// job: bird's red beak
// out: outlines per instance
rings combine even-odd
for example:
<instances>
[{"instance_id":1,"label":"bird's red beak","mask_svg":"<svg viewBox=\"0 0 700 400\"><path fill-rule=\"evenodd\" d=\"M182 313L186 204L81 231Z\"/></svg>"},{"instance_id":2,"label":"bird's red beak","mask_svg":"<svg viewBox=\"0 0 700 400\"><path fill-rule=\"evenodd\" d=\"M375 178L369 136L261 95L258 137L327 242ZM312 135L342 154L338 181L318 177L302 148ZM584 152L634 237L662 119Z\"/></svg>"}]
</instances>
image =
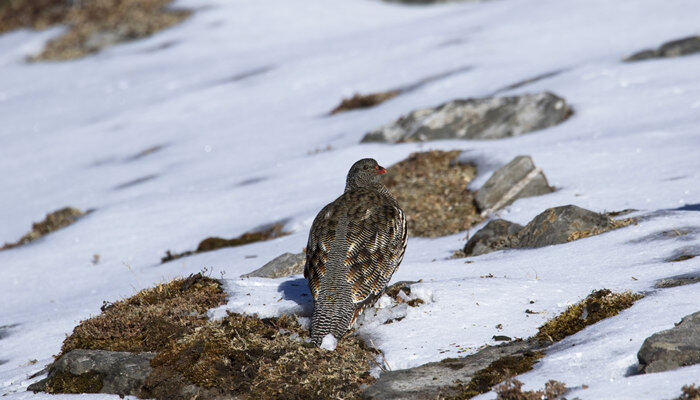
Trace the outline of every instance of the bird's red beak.
<instances>
[{"instance_id":1,"label":"bird's red beak","mask_svg":"<svg viewBox=\"0 0 700 400\"><path fill-rule=\"evenodd\" d=\"M386 169L384 167L377 165L374 172L376 174L381 174L386 173Z\"/></svg>"}]
</instances>

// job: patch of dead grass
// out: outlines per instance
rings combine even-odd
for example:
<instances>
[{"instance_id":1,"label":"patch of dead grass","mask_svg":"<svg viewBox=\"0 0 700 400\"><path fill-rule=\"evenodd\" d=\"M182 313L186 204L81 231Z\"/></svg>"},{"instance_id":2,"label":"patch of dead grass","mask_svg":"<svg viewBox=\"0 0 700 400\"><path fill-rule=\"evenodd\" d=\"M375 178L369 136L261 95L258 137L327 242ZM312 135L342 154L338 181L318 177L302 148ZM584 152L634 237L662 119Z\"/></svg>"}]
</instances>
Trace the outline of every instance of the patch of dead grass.
<instances>
[{"instance_id":1,"label":"patch of dead grass","mask_svg":"<svg viewBox=\"0 0 700 400\"><path fill-rule=\"evenodd\" d=\"M458 393L450 398L457 400L469 399L478 395L488 392L497 384L515 376L531 370L538 359L544 356L544 352L534 352L528 351L522 354L506 356L495 361L485 368L477 371L468 384L457 386Z\"/></svg>"},{"instance_id":2,"label":"patch of dead grass","mask_svg":"<svg viewBox=\"0 0 700 400\"><path fill-rule=\"evenodd\" d=\"M303 339L309 335L291 316L263 319L257 317L231 313L221 321L212 322L177 341L172 341L166 349L156 355L151 364L154 368L146 383L146 395L162 399L182 399L183 388L193 384L200 388L216 390L223 397L240 396L247 399L344 399L357 397L360 385L374 381L369 372L372 363L376 363L377 352L365 346L357 337L351 336L339 341L336 351L329 351L307 344Z\"/></svg>"},{"instance_id":3,"label":"patch of dead grass","mask_svg":"<svg viewBox=\"0 0 700 400\"><path fill-rule=\"evenodd\" d=\"M529 391L522 391L523 383L516 379L510 378L494 388L497 394L497 398L494 400L556 400L561 398L568 390L565 384L555 380L551 380L546 383L543 390Z\"/></svg>"},{"instance_id":4,"label":"patch of dead grass","mask_svg":"<svg viewBox=\"0 0 700 400\"><path fill-rule=\"evenodd\" d=\"M409 234L413 236L434 237L457 233L465 230L482 220L477 211L473 193L466 189L466 184L476 177L476 167L471 164L460 164L455 162L460 150L448 151L432 150L425 152L413 153L406 159L389 168L383 182L402 207L407 217Z\"/></svg>"},{"instance_id":5,"label":"patch of dead grass","mask_svg":"<svg viewBox=\"0 0 700 400\"><path fill-rule=\"evenodd\" d=\"M689 385L684 385L681 390L682 390L682 394L677 398L673 400L700 400L700 388L696 388L695 384L691 384Z\"/></svg>"},{"instance_id":6,"label":"patch of dead grass","mask_svg":"<svg viewBox=\"0 0 700 400\"><path fill-rule=\"evenodd\" d=\"M49 60L64 60L78 58L97 51L104 47L121 42L148 36L158 31L178 23L190 15L190 11L166 8L173 0L0 0L0 33L23 27L35 29L44 29L52 25L61 24L69 26L68 31L59 37L49 41L41 53L31 58L32 61Z\"/></svg>"},{"instance_id":7,"label":"patch of dead grass","mask_svg":"<svg viewBox=\"0 0 700 400\"><path fill-rule=\"evenodd\" d=\"M582 330L587 326L595 323L603 319L616 315L621 311L631 307L635 302L643 297L643 295L628 291L620 293L614 293L607 289L595 290L587 297L580 302L570 306L563 312L557 316L551 319L539 328L538 332L534 337L539 340L554 342L561 340Z\"/></svg>"},{"instance_id":8,"label":"patch of dead grass","mask_svg":"<svg viewBox=\"0 0 700 400\"><path fill-rule=\"evenodd\" d=\"M87 213L76 208L70 207L66 207L50 213L46 215L45 219L32 225L32 230L14 243L5 243L1 250L17 247L31 242L50 233L72 224Z\"/></svg>"},{"instance_id":9,"label":"patch of dead grass","mask_svg":"<svg viewBox=\"0 0 700 400\"><path fill-rule=\"evenodd\" d=\"M347 111L356 109L369 108L377 105L385 101L397 96L402 92L399 90L391 90L384 92L380 92L369 94L363 94L355 93L352 97L343 99L340 104L333 109L330 113L331 115Z\"/></svg>"},{"instance_id":10,"label":"patch of dead grass","mask_svg":"<svg viewBox=\"0 0 700 400\"><path fill-rule=\"evenodd\" d=\"M164 263L176 259L198 253L216 250L222 248L239 246L260 241L264 241L273 239L290 234L283 230L283 224L278 223L259 231L247 232L237 237L231 239L227 239L216 237L209 237L200 242L196 250L192 251L187 251L180 253L174 253L169 250L166 251L166 255L160 259Z\"/></svg>"},{"instance_id":11,"label":"patch of dead grass","mask_svg":"<svg viewBox=\"0 0 700 400\"><path fill-rule=\"evenodd\" d=\"M178 279L146 289L127 299L104 305L102 314L81 322L64 342L60 353L64 354L74 349L92 349L136 352L161 350L169 342L190 333L206 323L206 310L225 303L225 295L218 280L204 276L200 273L183 279Z\"/></svg>"}]
</instances>

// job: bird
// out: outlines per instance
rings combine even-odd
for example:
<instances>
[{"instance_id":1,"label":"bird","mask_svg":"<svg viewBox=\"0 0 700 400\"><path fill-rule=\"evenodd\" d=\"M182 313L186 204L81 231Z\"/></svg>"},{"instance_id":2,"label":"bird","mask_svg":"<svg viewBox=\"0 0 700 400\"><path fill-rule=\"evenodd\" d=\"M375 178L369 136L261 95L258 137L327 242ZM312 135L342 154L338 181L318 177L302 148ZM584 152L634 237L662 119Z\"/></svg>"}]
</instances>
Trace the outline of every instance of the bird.
<instances>
[{"instance_id":1,"label":"bird","mask_svg":"<svg viewBox=\"0 0 700 400\"><path fill-rule=\"evenodd\" d=\"M342 339L365 308L371 307L384 292L389 281L403 259L407 242L407 230L405 213L386 187L380 181L381 175L387 171L372 158L364 158L354 163L347 174L345 190L337 199L323 208L314 219L310 230L306 251L306 260L304 271L313 300L314 305L310 328L311 342L319 347L327 335L333 335L333 340Z\"/></svg>"}]
</instances>

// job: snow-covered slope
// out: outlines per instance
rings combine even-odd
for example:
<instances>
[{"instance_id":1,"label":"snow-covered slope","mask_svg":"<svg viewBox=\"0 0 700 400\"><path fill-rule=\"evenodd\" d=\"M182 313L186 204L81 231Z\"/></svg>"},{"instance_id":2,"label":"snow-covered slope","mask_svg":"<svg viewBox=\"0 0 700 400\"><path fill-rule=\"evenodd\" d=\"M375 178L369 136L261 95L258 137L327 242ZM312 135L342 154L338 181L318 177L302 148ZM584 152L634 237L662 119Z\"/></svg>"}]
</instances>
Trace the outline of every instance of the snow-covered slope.
<instances>
[{"instance_id":1,"label":"snow-covered slope","mask_svg":"<svg viewBox=\"0 0 700 400\"><path fill-rule=\"evenodd\" d=\"M27 393L28 377L49 362L78 321L98 313L102 302L127 297L142 288L207 267L225 278L231 295L230 309L269 315L298 309L305 283L301 276L273 280L237 278L285 251L301 251L315 212L342 192L346 171L356 159L371 156L387 166L420 149L464 149L464 156L497 166L520 154L530 154L558 190L553 194L518 201L498 214L521 225L548 207L571 204L598 211L632 208L644 219L637 225L559 246L492 253L471 260L447 258L464 244L465 233L436 239L410 238L406 258L393 280L423 280L419 291L429 302L394 324L365 327L394 370L469 353L492 341L492 335L531 336L540 324L595 289L650 291L657 279L700 269L700 257L672 264L664 260L680 249L700 249L700 55L622 64L621 58L635 51L698 32L700 5L697 1L504 0L411 7L366 0L282 0L186 1L177 4L197 10L192 18L151 38L115 47L76 62L25 64L22 57L60 30L45 32L18 31L0 35L0 242L15 241L48 212L69 205L95 211L77 223L26 246L0 252L0 392L10 400L28 397L62 398ZM530 389L552 379L589 387L572 394L583 399L659 399L677 396L682 385L700 381L700 366L647 375L627 376L643 339L699 309L700 295L696 284L653 292L624 312L562 341L530 372L520 377ZM401 145L358 144L364 133L415 108L459 98L485 96L520 80L559 70L560 74L505 93L553 91L575 107L575 116L558 126L515 138L493 141L448 141ZM211 252L159 264L165 250L186 251L208 236L234 237L259 225L284 220L293 234L276 240ZM374 108L328 117L327 112L352 92L375 92L407 85L442 74L446 75ZM657 239L659 231L695 227L695 234ZM143 157L133 156L156 145L162 148ZM482 168L474 188L489 176ZM82 399L117 397L105 395L81 395ZM526 307L542 314L524 314Z\"/></svg>"}]
</instances>

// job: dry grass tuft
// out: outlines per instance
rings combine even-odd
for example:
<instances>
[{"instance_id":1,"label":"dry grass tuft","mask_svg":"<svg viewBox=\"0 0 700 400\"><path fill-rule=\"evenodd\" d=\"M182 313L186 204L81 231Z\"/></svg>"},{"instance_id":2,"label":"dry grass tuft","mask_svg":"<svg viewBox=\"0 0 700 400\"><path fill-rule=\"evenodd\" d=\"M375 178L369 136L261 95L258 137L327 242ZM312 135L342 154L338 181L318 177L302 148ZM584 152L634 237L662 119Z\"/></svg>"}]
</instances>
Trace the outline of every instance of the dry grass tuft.
<instances>
[{"instance_id":1,"label":"dry grass tuft","mask_svg":"<svg viewBox=\"0 0 700 400\"><path fill-rule=\"evenodd\" d=\"M9 249L29 243L39 238L69 225L77 221L77 219L86 214L86 213L76 208L70 207L66 207L45 215L47 216L41 222L33 223L31 231L25 235L15 243L6 243L0 250Z\"/></svg>"},{"instance_id":2,"label":"dry grass tuft","mask_svg":"<svg viewBox=\"0 0 700 400\"><path fill-rule=\"evenodd\" d=\"M182 279L178 279L139 292L128 299L103 306L103 313L81 322L64 342L61 350L63 354L75 349L93 349L136 352L147 351L159 351L169 342L192 332L206 323L206 310L225 303L225 296L219 281L199 274Z\"/></svg>"},{"instance_id":3,"label":"dry grass tuft","mask_svg":"<svg viewBox=\"0 0 700 400\"><path fill-rule=\"evenodd\" d=\"M42 29L58 24L68 25L69 29L65 34L48 42L44 50L39 54L31 58L32 61L48 60L63 60L79 58L113 44L148 36L158 31L178 23L191 14L188 10L166 9L172 0L0 0L0 33L23 27Z\"/></svg>"},{"instance_id":4,"label":"dry grass tuft","mask_svg":"<svg viewBox=\"0 0 700 400\"><path fill-rule=\"evenodd\" d=\"M466 184L476 177L476 166L469 164L461 164L454 162L460 153L460 150L448 151L433 150L426 152L413 153L406 159L389 168L383 182L395 197L407 215L409 234L413 236L434 237L457 233L465 230L481 220L474 201L473 193L466 189Z\"/></svg>"},{"instance_id":5,"label":"dry grass tuft","mask_svg":"<svg viewBox=\"0 0 700 400\"><path fill-rule=\"evenodd\" d=\"M682 394L676 399L674 400L700 400L700 388L696 388L695 384L691 384L689 385L684 385L681 390L682 390Z\"/></svg>"},{"instance_id":6,"label":"dry grass tuft","mask_svg":"<svg viewBox=\"0 0 700 400\"><path fill-rule=\"evenodd\" d=\"M303 340L308 334L291 316L265 319L232 313L221 321L211 322L179 340L170 342L168 347L156 355L151 364L154 368L146 383L146 396L162 399L183 399L183 388L193 384L204 390L214 390L224 397L240 396L247 399L344 399L357 397L360 385L374 381L368 371L377 356L377 351L367 348L356 336L347 337L340 341L335 351L327 351L308 344Z\"/></svg>"},{"instance_id":7,"label":"dry grass tuft","mask_svg":"<svg viewBox=\"0 0 700 400\"><path fill-rule=\"evenodd\" d=\"M99 393L102 388L104 376L96 372L91 372L79 375L74 375L68 372L55 371L46 385L46 393L73 393L77 394L82 393Z\"/></svg>"},{"instance_id":8,"label":"dry grass tuft","mask_svg":"<svg viewBox=\"0 0 700 400\"><path fill-rule=\"evenodd\" d=\"M551 380L545 383L545 388L542 390L522 392L523 383L516 379L511 378L494 388L497 394L497 398L494 400L556 400L561 398L568 390L565 384L555 380Z\"/></svg>"},{"instance_id":9,"label":"dry grass tuft","mask_svg":"<svg viewBox=\"0 0 700 400\"><path fill-rule=\"evenodd\" d=\"M364 95L357 93L350 98L343 99L340 104L333 109L330 113L331 115L347 111L356 109L369 108L395 97L402 92L399 90L390 90L392 91L381 92Z\"/></svg>"},{"instance_id":10,"label":"dry grass tuft","mask_svg":"<svg viewBox=\"0 0 700 400\"><path fill-rule=\"evenodd\" d=\"M457 386L458 394L450 398L458 400L468 399L489 391L497 384L515 376L531 370L538 359L544 356L544 352L527 352L520 355L505 356L493 362L487 367L481 370L477 371L469 383L465 385Z\"/></svg>"},{"instance_id":11,"label":"dry grass tuft","mask_svg":"<svg viewBox=\"0 0 700 400\"><path fill-rule=\"evenodd\" d=\"M577 231L572 233L568 236L567 241L572 241L599 234L633 224L637 224L638 218L629 218L617 220L610 218L610 214L605 214L609 217L610 222L608 227L604 229L598 229Z\"/></svg>"},{"instance_id":12,"label":"dry grass tuft","mask_svg":"<svg viewBox=\"0 0 700 400\"><path fill-rule=\"evenodd\" d=\"M273 225L268 228L259 231L249 232L245 233L238 237L230 239L211 237L207 238L200 242L196 250L192 251L187 251L180 253L174 253L169 250L166 251L166 255L160 259L164 263L176 259L198 253L216 250L221 248L238 246L256 242L274 239L290 233L283 231L283 224L279 223Z\"/></svg>"},{"instance_id":13,"label":"dry grass tuft","mask_svg":"<svg viewBox=\"0 0 700 400\"><path fill-rule=\"evenodd\" d=\"M548 321L540 328L535 338L541 340L555 342L578 332L587 326L595 323L603 319L616 315L621 311L633 306L634 302L645 296L628 291L621 293L613 293L607 289L602 289L593 292L582 301L574 305L569 306L564 312Z\"/></svg>"}]
</instances>

